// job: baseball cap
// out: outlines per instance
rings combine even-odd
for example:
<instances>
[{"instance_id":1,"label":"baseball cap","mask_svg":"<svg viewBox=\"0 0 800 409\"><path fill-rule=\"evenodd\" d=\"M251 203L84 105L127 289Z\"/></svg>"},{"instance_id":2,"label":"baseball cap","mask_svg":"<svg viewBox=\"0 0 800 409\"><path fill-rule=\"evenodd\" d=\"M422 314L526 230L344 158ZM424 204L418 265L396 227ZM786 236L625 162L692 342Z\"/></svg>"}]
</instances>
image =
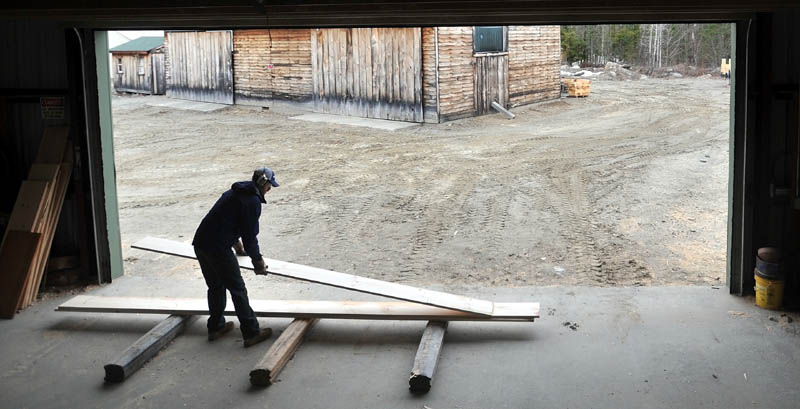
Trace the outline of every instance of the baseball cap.
<instances>
[{"instance_id":1,"label":"baseball cap","mask_svg":"<svg viewBox=\"0 0 800 409\"><path fill-rule=\"evenodd\" d=\"M252 178L253 182L260 187L265 185L268 181L272 187L278 187L279 185L276 180L274 171L267 167L260 167L254 171Z\"/></svg>"}]
</instances>

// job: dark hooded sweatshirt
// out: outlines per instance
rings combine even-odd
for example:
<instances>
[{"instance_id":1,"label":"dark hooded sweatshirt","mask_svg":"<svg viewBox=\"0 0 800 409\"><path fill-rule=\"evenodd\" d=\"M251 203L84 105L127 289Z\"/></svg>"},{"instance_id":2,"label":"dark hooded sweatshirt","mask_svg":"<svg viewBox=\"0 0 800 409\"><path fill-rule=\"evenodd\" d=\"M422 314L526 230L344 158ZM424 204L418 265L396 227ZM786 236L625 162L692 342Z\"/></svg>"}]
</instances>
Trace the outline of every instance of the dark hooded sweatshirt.
<instances>
[{"instance_id":1,"label":"dark hooded sweatshirt","mask_svg":"<svg viewBox=\"0 0 800 409\"><path fill-rule=\"evenodd\" d=\"M254 260L261 259L261 255L257 238L259 231L259 218L261 214L261 204L266 203L262 194L252 181L235 182L228 191L224 192L200 224L195 234L192 245L209 252L232 252L231 248L237 240L241 237L246 252Z\"/></svg>"}]
</instances>

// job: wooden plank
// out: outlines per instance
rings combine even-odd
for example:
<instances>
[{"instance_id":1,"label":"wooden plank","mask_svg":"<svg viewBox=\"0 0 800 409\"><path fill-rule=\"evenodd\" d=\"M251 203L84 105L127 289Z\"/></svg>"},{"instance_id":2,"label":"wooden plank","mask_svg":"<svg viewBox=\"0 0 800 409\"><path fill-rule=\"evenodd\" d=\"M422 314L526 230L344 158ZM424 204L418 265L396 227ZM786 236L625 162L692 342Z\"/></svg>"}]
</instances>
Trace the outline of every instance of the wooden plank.
<instances>
[{"instance_id":1,"label":"wooden plank","mask_svg":"<svg viewBox=\"0 0 800 409\"><path fill-rule=\"evenodd\" d=\"M44 205L46 201L49 187L49 183L45 181L26 181L22 182L16 201L9 219L8 230L30 231L34 231L38 221L44 216Z\"/></svg>"},{"instance_id":2,"label":"wooden plank","mask_svg":"<svg viewBox=\"0 0 800 409\"><path fill-rule=\"evenodd\" d=\"M69 132L69 127L47 127L44 131L40 145L40 147L35 160L34 163L51 164L58 164L62 162Z\"/></svg>"},{"instance_id":3,"label":"wooden plank","mask_svg":"<svg viewBox=\"0 0 800 409\"><path fill-rule=\"evenodd\" d=\"M40 242L31 260L29 271L24 287L23 294L18 305L18 310L28 306L33 302L40 283L36 278L41 276L43 272L49 252L52 235L50 231L50 222L52 218L53 207L57 205L60 179L62 165L50 165L34 164L29 172L30 179L40 179L48 183L48 187L45 196L41 211L42 211L41 217L38 221L33 230L42 234ZM63 151L60 156L64 156ZM59 155L52 155L55 157Z\"/></svg>"},{"instance_id":4,"label":"wooden plank","mask_svg":"<svg viewBox=\"0 0 800 409\"><path fill-rule=\"evenodd\" d=\"M336 42L337 46L336 74L335 78L337 86L337 96L340 101L345 101L347 96L347 81L346 62L347 58L346 41L346 29L336 29Z\"/></svg>"},{"instance_id":5,"label":"wooden plank","mask_svg":"<svg viewBox=\"0 0 800 409\"><path fill-rule=\"evenodd\" d=\"M373 34L374 30L371 28L365 28L366 31L365 36L365 44L366 48L365 59L365 66L367 70L365 74L366 86L367 91L366 96L367 99L371 104L374 99L375 90L374 89L374 70L373 61L374 49Z\"/></svg>"},{"instance_id":6,"label":"wooden plank","mask_svg":"<svg viewBox=\"0 0 800 409\"><path fill-rule=\"evenodd\" d=\"M413 42L414 40L413 69L414 87L413 91L414 103L414 121L419 122L423 122L424 118L423 99L424 101L423 90L423 70L422 29L417 27L414 31Z\"/></svg>"},{"instance_id":7,"label":"wooden plank","mask_svg":"<svg viewBox=\"0 0 800 409\"><path fill-rule=\"evenodd\" d=\"M252 385L259 386L268 386L272 384L276 381L278 375L298 349L304 337L314 326L318 321L318 319L304 319L300 318L294 320L273 343L263 358L254 368L250 373L250 381Z\"/></svg>"},{"instance_id":8,"label":"wooden plank","mask_svg":"<svg viewBox=\"0 0 800 409\"><path fill-rule=\"evenodd\" d=\"M347 102L352 101L352 99L355 94L354 90L353 69L353 64L352 57L354 50L353 51L352 34L352 29L343 29L344 45L345 48L343 57L344 61L345 71L346 90L345 99Z\"/></svg>"},{"instance_id":9,"label":"wooden plank","mask_svg":"<svg viewBox=\"0 0 800 409\"><path fill-rule=\"evenodd\" d=\"M268 271L272 274L326 285L371 294L445 308L486 315L491 315L493 311L493 302L436 291L423 289L401 284L393 283L317 268L266 258L264 260L268 266ZM159 238L147 237L133 244L134 248L194 259L196 258L193 245ZM253 267L249 257L244 256L239 258L239 266L252 271Z\"/></svg>"},{"instance_id":10,"label":"wooden plank","mask_svg":"<svg viewBox=\"0 0 800 409\"><path fill-rule=\"evenodd\" d=\"M29 284L26 296L28 301L23 307L30 305L35 299L41 284L55 233L61 213L66 192L70 179L72 168L72 159L70 154L69 157L62 165L56 182L51 205L49 207L39 251L37 251L35 259L35 268L33 271L33 279ZM70 143L67 148L71 154L71 144Z\"/></svg>"},{"instance_id":11,"label":"wooden plank","mask_svg":"<svg viewBox=\"0 0 800 409\"><path fill-rule=\"evenodd\" d=\"M28 176L28 180L37 181L42 181L51 182L55 180L58 174L60 168L60 164L49 164L35 163L31 165Z\"/></svg>"},{"instance_id":12,"label":"wooden plank","mask_svg":"<svg viewBox=\"0 0 800 409\"><path fill-rule=\"evenodd\" d=\"M413 364L409 381L409 389L414 393L426 393L430 390L433 377L440 353L446 331L449 323L445 321L429 321L423 333Z\"/></svg>"},{"instance_id":13,"label":"wooden plank","mask_svg":"<svg viewBox=\"0 0 800 409\"><path fill-rule=\"evenodd\" d=\"M356 103L361 100L361 76L362 70L360 62L360 57L362 50L360 43L360 29L354 28L348 30L350 43L349 44L351 54L348 59L351 66L349 74L350 76L352 94L351 95Z\"/></svg>"},{"instance_id":14,"label":"wooden plank","mask_svg":"<svg viewBox=\"0 0 800 409\"><path fill-rule=\"evenodd\" d=\"M258 317L340 319L389 320L464 321L532 322L539 317L539 303L495 303L495 313L491 316L487 316L406 302L335 301L283 300L251 300L251 306ZM208 315L208 307L206 298L197 298L111 297L79 295L61 304L56 311L98 313L170 314L179 315ZM235 312L230 302L224 315L234 316Z\"/></svg>"},{"instance_id":15,"label":"wooden plank","mask_svg":"<svg viewBox=\"0 0 800 409\"><path fill-rule=\"evenodd\" d=\"M106 382L122 382L140 368L186 328L190 324L199 317L195 315L171 315L161 322L135 342L110 363L104 366Z\"/></svg>"},{"instance_id":16,"label":"wooden plank","mask_svg":"<svg viewBox=\"0 0 800 409\"><path fill-rule=\"evenodd\" d=\"M0 318L10 319L14 317L21 297L23 293L23 287L28 274L31 260L41 238L41 234L27 231L8 230L0 252Z\"/></svg>"}]
</instances>

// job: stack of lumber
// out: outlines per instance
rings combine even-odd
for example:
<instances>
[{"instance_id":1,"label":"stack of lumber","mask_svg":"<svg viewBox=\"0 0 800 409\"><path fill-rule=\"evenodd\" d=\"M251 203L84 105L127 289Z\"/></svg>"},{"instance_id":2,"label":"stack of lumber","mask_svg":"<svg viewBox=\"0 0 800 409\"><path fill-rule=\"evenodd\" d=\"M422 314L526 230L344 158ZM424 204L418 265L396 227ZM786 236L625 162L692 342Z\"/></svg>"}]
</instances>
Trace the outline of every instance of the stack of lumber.
<instances>
[{"instance_id":1,"label":"stack of lumber","mask_svg":"<svg viewBox=\"0 0 800 409\"><path fill-rule=\"evenodd\" d=\"M567 87L569 96L574 97L584 97L588 96L590 92L591 80L585 79L574 79L566 78L561 80Z\"/></svg>"},{"instance_id":2,"label":"stack of lumber","mask_svg":"<svg viewBox=\"0 0 800 409\"><path fill-rule=\"evenodd\" d=\"M233 61L236 93L244 97L261 98L281 98L291 100L307 100L312 96L311 29L254 29L250 30L233 30L234 57Z\"/></svg>"},{"instance_id":3,"label":"stack of lumber","mask_svg":"<svg viewBox=\"0 0 800 409\"><path fill-rule=\"evenodd\" d=\"M449 321L469 321L532 322L539 317L540 303L499 303L373 279L266 258L270 274L401 300L387 302L357 301L267 300L251 300L250 304L256 316L295 318L273 343L263 358L250 372L250 381L253 386L262 387L274 384L282 370L297 351L306 336L320 319L409 320L424 320L428 321L419 346L409 380L409 389L415 393L427 393L430 389ZM154 356L191 322L188 317L209 314L207 299L112 297L80 295L60 305L56 311L149 314L171 314L168 318L148 332L109 364L105 366L107 382L122 382ZM182 257L196 259L192 244L151 237L147 237L134 244L134 248ZM238 257L239 267L252 270L253 266L248 257ZM223 314L231 316L237 313L230 307Z\"/></svg>"},{"instance_id":4,"label":"stack of lumber","mask_svg":"<svg viewBox=\"0 0 800 409\"><path fill-rule=\"evenodd\" d=\"M29 172L28 179L22 182L0 249L0 318L13 318L17 310L23 309L32 304L36 297L43 277L72 169L72 147L68 140L69 127L54 127L45 129L37 156Z\"/></svg>"},{"instance_id":5,"label":"stack of lumber","mask_svg":"<svg viewBox=\"0 0 800 409\"><path fill-rule=\"evenodd\" d=\"M508 26L508 72L509 102L512 107L550 99L555 99L559 97L560 85L560 63L561 59L560 26Z\"/></svg>"}]
</instances>

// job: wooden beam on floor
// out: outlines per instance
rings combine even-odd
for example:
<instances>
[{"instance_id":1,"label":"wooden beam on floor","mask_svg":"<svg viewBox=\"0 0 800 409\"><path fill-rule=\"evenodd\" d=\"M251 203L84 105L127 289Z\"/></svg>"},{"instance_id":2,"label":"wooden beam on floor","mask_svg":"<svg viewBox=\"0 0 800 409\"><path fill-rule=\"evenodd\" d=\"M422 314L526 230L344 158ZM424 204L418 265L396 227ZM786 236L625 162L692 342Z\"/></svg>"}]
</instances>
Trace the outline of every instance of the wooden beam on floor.
<instances>
[{"instance_id":1,"label":"wooden beam on floor","mask_svg":"<svg viewBox=\"0 0 800 409\"><path fill-rule=\"evenodd\" d=\"M271 259L265 259L269 273L277 275L375 295L455 310L490 316L494 310L494 304L490 301L477 299L368 278ZM147 237L132 245L133 248L188 258L197 259L191 244L151 237ZM249 257L244 256L238 258L240 267L252 270L253 266Z\"/></svg>"},{"instance_id":2,"label":"wooden beam on floor","mask_svg":"<svg viewBox=\"0 0 800 409\"><path fill-rule=\"evenodd\" d=\"M433 377L436 368L443 342L444 337L449 323L445 321L429 321L423 333L411 372L409 380L409 388L412 393L426 393L430 390Z\"/></svg>"},{"instance_id":3,"label":"wooden beam on floor","mask_svg":"<svg viewBox=\"0 0 800 409\"><path fill-rule=\"evenodd\" d=\"M469 321L532 322L539 317L540 303L495 303L495 313L490 316L469 313L407 302L331 301L285 300L256 300L250 299L250 303L256 315L260 317L356 319L377 320ZM195 315L209 315L208 307L206 298L183 299L179 298L135 297L112 297L79 295L61 304L56 311L75 312ZM229 316L235 316L234 308L230 307L224 313Z\"/></svg>"},{"instance_id":4,"label":"wooden beam on floor","mask_svg":"<svg viewBox=\"0 0 800 409\"><path fill-rule=\"evenodd\" d=\"M253 386L268 386L275 383L278 375L298 349L304 337L313 327L318 321L318 319L306 319L298 318L291 323L271 346L263 358L254 368L250 373L250 381Z\"/></svg>"},{"instance_id":5,"label":"wooden beam on floor","mask_svg":"<svg viewBox=\"0 0 800 409\"><path fill-rule=\"evenodd\" d=\"M104 366L106 382L122 382L141 367L154 356L192 322L198 317L194 315L171 315L161 322L140 338L124 351L111 363Z\"/></svg>"}]
</instances>

